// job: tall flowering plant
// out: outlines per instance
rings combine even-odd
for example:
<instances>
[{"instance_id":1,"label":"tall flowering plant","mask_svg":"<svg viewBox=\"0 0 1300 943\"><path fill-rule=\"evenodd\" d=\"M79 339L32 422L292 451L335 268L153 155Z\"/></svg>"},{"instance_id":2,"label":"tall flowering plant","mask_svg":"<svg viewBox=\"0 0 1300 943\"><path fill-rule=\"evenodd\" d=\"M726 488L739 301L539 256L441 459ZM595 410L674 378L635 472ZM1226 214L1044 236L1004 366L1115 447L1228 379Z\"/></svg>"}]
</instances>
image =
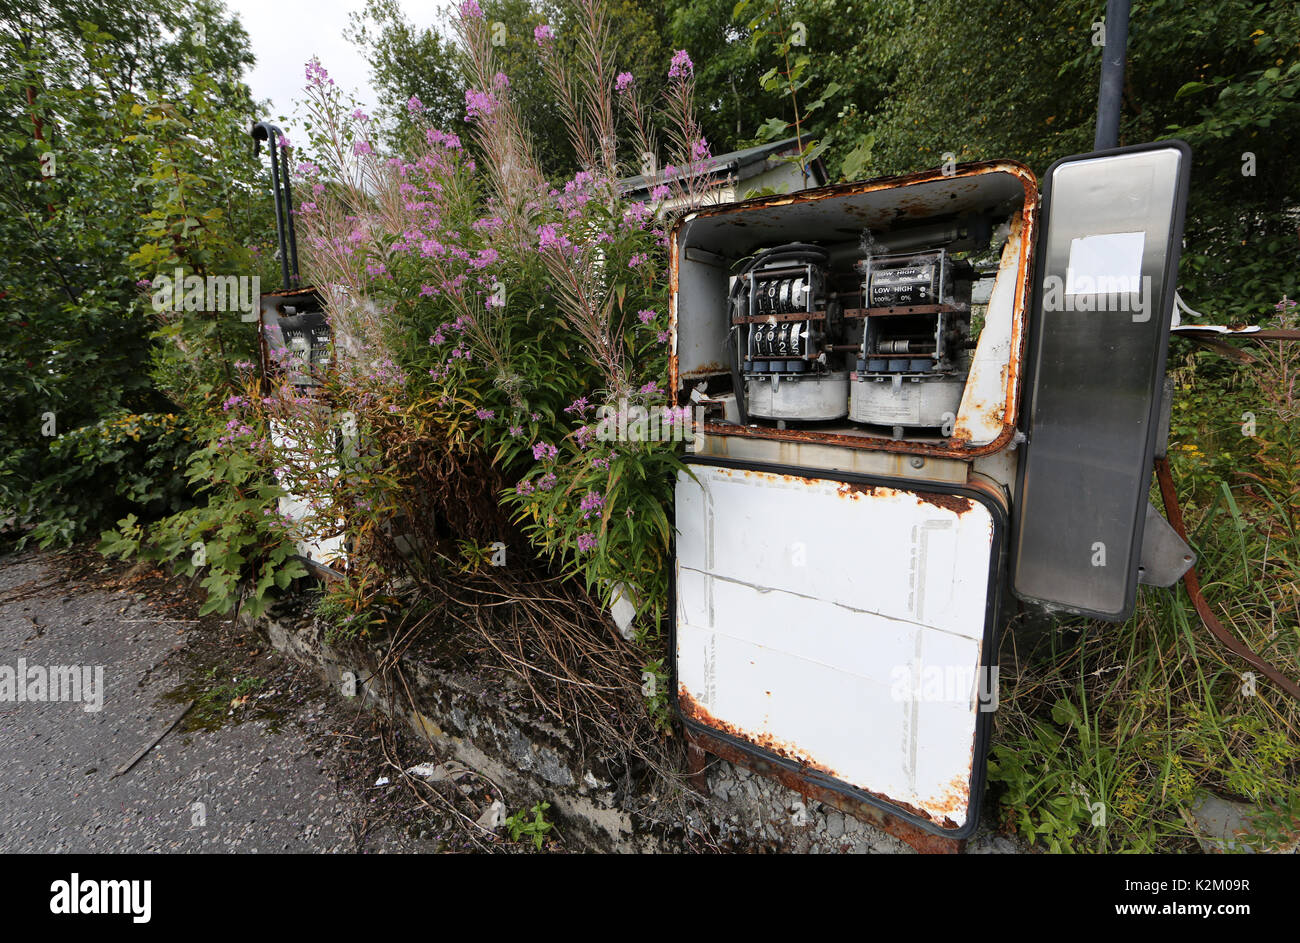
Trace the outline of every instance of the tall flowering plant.
<instances>
[{"instance_id":1,"label":"tall flowering plant","mask_svg":"<svg viewBox=\"0 0 1300 943\"><path fill-rule=\"evenodd\" d=\"M369 136L368 119L350 108L318 63L308 69L314 159L299 163L304 252L310 276L328 300L343 360L382 356L401 368L406 414L469 430L459 444L489 456L504 485L500 499L537 552L579 576L604 605L619 595L637 605L639 632L656 632L666 597L672 527L667 513L687 416L666 406L668 350L665 207L697 204L707 195L707 149L693 112L691 62L683 51L674 58L666 100L671 162L633 196L619 180L640 173L655 123L631 76L616 69L600 4L585 1L576 46L584 58L578 78L567 74L553 55L554 33L545 24L536 29L537 48L569 126L581 170L567 181L546 182L477 3L465 0L457 21L466 81L464 127L455 131L427 126L419 148L400 155L380 155ZM423 107L413 98L407 106L418 125Z\"/></svg>"}]
</instances>

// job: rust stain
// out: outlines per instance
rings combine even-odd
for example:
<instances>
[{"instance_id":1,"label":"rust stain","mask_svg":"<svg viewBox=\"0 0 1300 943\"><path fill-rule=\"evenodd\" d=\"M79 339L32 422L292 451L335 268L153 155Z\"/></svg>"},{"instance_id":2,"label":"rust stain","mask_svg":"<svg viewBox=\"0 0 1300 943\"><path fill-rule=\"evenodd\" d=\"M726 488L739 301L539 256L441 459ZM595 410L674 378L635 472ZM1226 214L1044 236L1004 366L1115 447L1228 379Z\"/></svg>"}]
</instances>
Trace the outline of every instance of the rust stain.
<instances>
[{"instance_id":1,"label":"rust stain","mask_svg":"<svg viewBox=\"0 0 1300 943\"><path fill-rule=\"evenodd\" d=\"M763 732L755 733L718 718L692 697L687 688L679 683L678 692L678 705L683 715L705 726L753 744L783 759L796 763L802 768L797 772L770 765L764 774L788 787L807 794L808 789L821 789L804 778L808 770L815 770L847 784L872 797L895 807L908 814L934 823L942 828L953 829L959 827L949 814L965 808L969 805L968 785L955 778L942 798L934 801L934 810L927 810L851 783L834 770L807 757L796 745ZM966 792L966 802L961 801L962 791Z\"/></svg>"},{"instance_id":2,"label":"rust stain","mask_svg":"<svg viewBox=\"0 0 1300 943\"><path fill-rule=\"evenodd\" d=\"M766 482L779 483L797 481L810 486L816 485L825 480L811 477L783 474L779 474L749 470L745 470L741 473L744 477Z\"/></svg>"},{"instance_id":3,"label":"rust stain","mask_svg":"<svg viewBox=\"0 0 1300 943\"><path fill-rule=\"evenodd\" d=\"M932 455L938 457L965 459L997 451L1011 436L1014 430L1008 430L1004 436L987 445L976 448L959 442L948 444L907 441L897 441L890 439L788 428L784 430L726 424L706 421L704 431L708 435L728 436L834 445L863 450Z\"/></svg>"},{"instance_id":4,"label":"rust stain","mask_svg":"<svg viewBox=\"0 0 1300 943\"><path fill-rule=\"evenodd\" d=\"M937 182L948 183L951 192L956 192L963 185L953 183L962 179L992 173L1006 173L1020 180L1027 193L1037 199L1037 181L1032 171L1025 165L1009 159L959 164L951 174L945 174L941 167L909 174L844 184L829 185L789 195L771 195L734 203L702 208L694 214L695 218L706 218L757 208L776 207L816 202L831 196L846 195L858 195L885 189L908 187ZM932 202L927 204L927 212L934 213L938 208ZM674 233L685 223L683 219L675 226ZM916 202L924 202L925 198L915 197ZM972 183L965 187L972 190L976 184Z\"/></svg>"},{"instance_id":5,"label":"rust stain","mask_svg":"<svg viewBox=\"0 0 1300 943\"><path fill-rule=\"evenodd\" d=\"M927 805L931 810L933 816L943 816L946 821L951 821L950 815L968 809L970 801L969 792L969 774L955 776L946 786L939 797L927 801Z\"/></svg>"},{"instance_id":6,"label":"rust stain","mask_svg":"<svg viewBox=\"0 0 1300 943\"><path fill-rule=\"evenodd\" d=\"M915 492L918 505L930 504L953 512L959 517L970 511L973 505L973 499L958 495L930 492Z\"/></svg>"},{"instance_id":7,"label":"rust stain","mask_svg":"<svg viewBox=\"0 0 1300 943\"><path fill-rule=\"evenodd\" d=\"M842 482L837 490L837 494L842 498L847 499L857 500L864 496L871 497L881 494L884 489L852 482Z\"/></svg>"},{"instance_id":8,"label":"rust stain","mask_svg":"<svg viewBox=\"0 0 1300 943\"><path fill-rule=\"evenodd\" d=\"M687 733L688 745L709 752L739 766L771 779L792 790L884 830L925 854L956 854L963 850L966 841L940 835L936 835L866 802L806 780L798 774L741 750L726 742L699 732L692 731ZM875 794L870 794L914 814L914 811Z\"/></svg>"},{"instance_id":9,"label":"rust stain","mask_svg":"<svg viewBox=\"0 0 1300 943\"><path fill-rule=\"evenodd\" d=\"M668 330L670 339L669 372L669 396L671 402L682 385L682 379L679 375L677 348L677 315L679 284L678 244L680 227L696 216L692 213L681 220L671 229L669 240L669 255L670 261L669 274Z\"/></svg>"},{"instance_id":10,"label":"rust stain","mask_svg":"<svg viewBox=\"0 0 1300 943\"><path fill-rule=\"evenodd\" d=\"M1021 277L1017 283L1012 305L1011 334L1007 362L1000 367L1001 398L992 403L980 398L973 398L968 409L961 409L954 427L953 440L968 443L973 436L971 422L974 417L982 417L1002 430L994 441L1000 450L1014 435L1017 406L1015 399L1023 349L1026 318L1024 307L1026 303L1028 282L1031 275L1029 270L1030 224L1036 200L1036 187L1034 202L1030 202L1028 190L1024 209L1013 214L1009 221L1008 247L1018 244L1017 267ZM973 370L966 387L973 388L975 377ZM974 455L984 452L988 447L977 451L968 445Z\"/></svg>"},{"instance_id":11,"label":"rust stain","mask_svg":"<svg viewBox=\"0 0 1300 943\"><path fill-rule=\"evenodd\" d=\"M683 714L704 725L752 743L784 759L797 763L803 768L816 770L837 779L843 778L832 769L817 763L805 755L793 744L766 733L749 731L716 717L691 696L685 686L679 684L678 695L679 706Z\"/></svg>"},{"instance_id":12,"label":"rust stain","mask_svg":"<svg viewBox=\"0 0 1300 943\"><path fill-rule=\"evenodd\" d=\"M725 373L729 371L728 367L715 361L703 365L692 370L681 373L680 376L683 379L690 379Z\"/></svg>"}]
</instances>

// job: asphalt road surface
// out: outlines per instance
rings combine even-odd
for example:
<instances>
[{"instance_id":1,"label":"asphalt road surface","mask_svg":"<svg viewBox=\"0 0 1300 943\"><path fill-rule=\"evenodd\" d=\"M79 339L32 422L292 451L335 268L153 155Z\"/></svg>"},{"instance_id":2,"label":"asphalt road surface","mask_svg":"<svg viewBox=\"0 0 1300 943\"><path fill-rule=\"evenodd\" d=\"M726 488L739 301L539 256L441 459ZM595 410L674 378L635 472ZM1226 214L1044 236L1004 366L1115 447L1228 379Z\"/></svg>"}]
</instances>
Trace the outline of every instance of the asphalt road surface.
<instances>
[{"instance_id":1,"label":"asphalt road surface","mask_svg":"<svg viewBox=\"0 0 1300 943\"><path fill-rule=\"evenodd\" d=\"M327 693L315 679L221 617L199 620L183 583L166 581L161 574L107 564L89 551L56 556L38 553L0 558L0 827L0 852L301 852L430 851L456 848L455 836L376 781L385 772L370 717ZM36 680L54 675L66 700L50 701L52 684L42 696ZM116 774L169 727L169 731L127 771ZM77 669L80 691L66 673L50 672L61 665ZM196 703L181 720L175 721L191 699ZM30 693L46 700L19 700Z\"/></svg>"}]
</instances>

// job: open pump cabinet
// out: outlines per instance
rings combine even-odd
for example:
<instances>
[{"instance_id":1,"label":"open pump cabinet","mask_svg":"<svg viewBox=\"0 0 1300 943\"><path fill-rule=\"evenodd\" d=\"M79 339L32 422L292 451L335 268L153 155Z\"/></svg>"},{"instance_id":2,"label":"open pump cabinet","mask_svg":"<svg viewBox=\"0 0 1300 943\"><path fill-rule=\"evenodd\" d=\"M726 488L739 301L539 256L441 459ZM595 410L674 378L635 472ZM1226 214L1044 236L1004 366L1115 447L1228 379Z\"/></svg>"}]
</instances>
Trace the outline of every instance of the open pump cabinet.
<instances>
[{"instance_id":1,"label":"open pump cabinet","mask_svg":"<svg viewBox=\"0 0 1300 943\"><path fill-rule=\"evenodd\" d=\"M1048 170L1041 195L1034 174L1016 162L989 162L701 209L678 220L671 233L671 386L677 401L704 415L677 486L672 632L676 707L695 746L751 767L932 851L955 848L977 825L992 712L997 706L996 649L1013 594L1035 606L1120 621L1132 613L1138 581L1170 585L1193 563L1189 550L1150 519L1147 498L1153 458L1160 447L1164 361L1175 285L1190 153L1176 140L1065 158Z\"/></svg>"}]
</instances>

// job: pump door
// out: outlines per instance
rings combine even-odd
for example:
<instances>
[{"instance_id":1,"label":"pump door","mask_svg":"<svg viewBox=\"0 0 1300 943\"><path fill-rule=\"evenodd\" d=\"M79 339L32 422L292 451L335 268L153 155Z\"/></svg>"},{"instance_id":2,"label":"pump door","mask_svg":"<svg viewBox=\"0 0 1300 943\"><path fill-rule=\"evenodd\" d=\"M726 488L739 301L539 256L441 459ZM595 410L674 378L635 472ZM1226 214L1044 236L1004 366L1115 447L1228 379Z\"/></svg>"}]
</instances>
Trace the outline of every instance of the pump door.
<instances>
[{"instance_id":1,"label":"pump door","mask_svg":"<svg viewBox=\"0 0 1300 943\"><path fill-rule=\"evenodd\" d=\"M1031 313L1024 431L1027 437L1013 512L1012 583L1017 596L1046 606L1114 621L1124 621L1133 611L1156 438L1187 191L1191 150L1179 140L1065 158L1049 168L1044 191L1044 221L1037 254L1035 299Z\"/></svg>"}]
</instances>

